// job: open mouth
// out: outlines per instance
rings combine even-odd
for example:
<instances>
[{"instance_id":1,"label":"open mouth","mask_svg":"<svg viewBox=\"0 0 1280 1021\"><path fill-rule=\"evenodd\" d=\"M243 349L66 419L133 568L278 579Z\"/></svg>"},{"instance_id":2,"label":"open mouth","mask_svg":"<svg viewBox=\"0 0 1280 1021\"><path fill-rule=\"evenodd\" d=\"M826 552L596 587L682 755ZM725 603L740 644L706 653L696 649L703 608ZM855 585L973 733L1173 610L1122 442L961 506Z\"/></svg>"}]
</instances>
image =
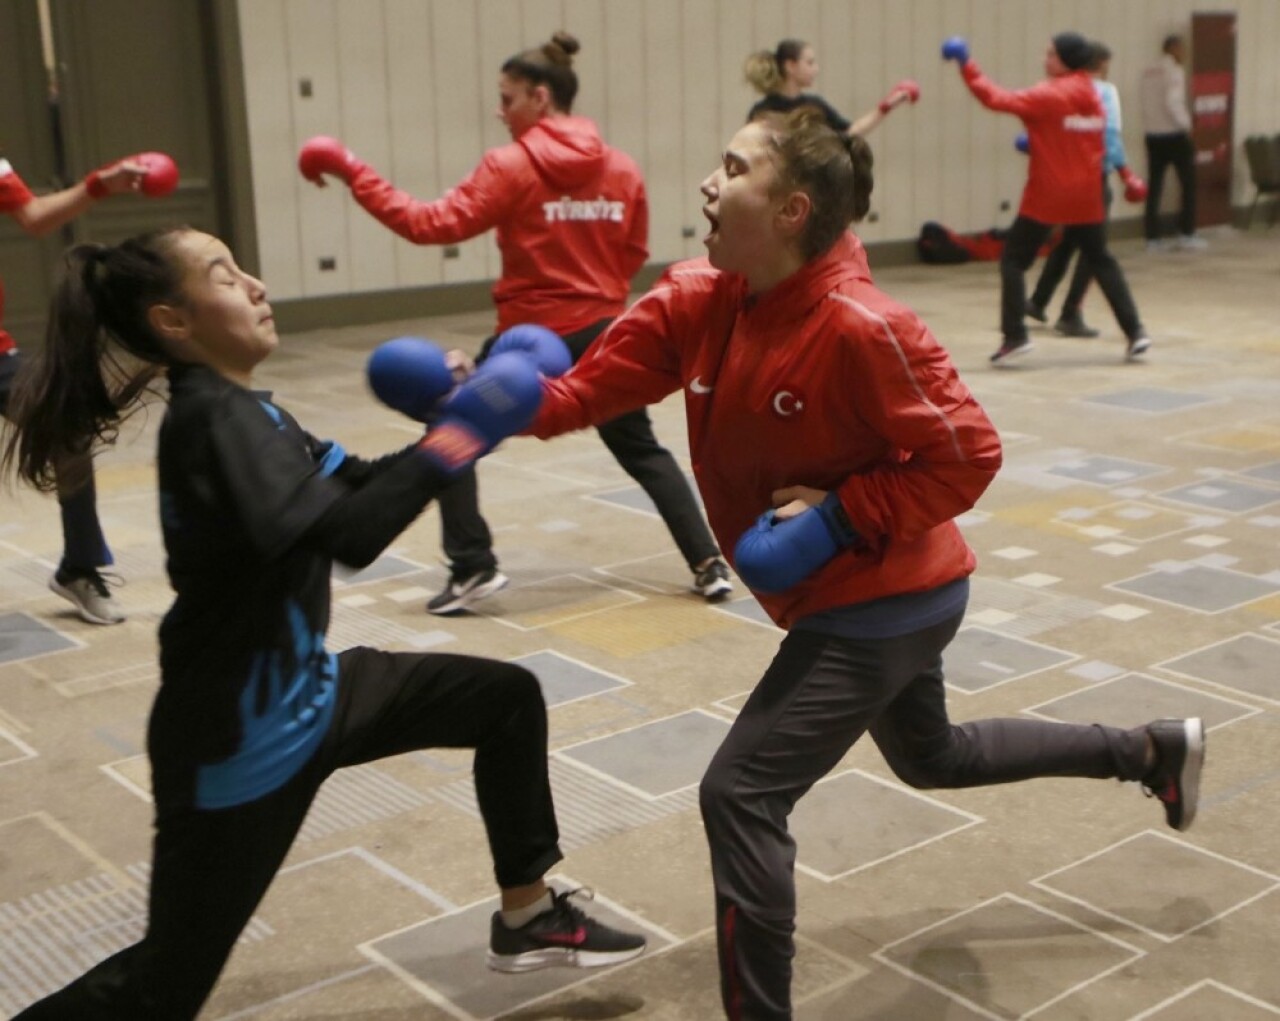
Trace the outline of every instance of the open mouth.
<instances>
[{"instance_id":1,"label":"open mouth","mask_svg":"<svg viewBox=\"0 0 1280 1021\"><path fill-rule=\"evenodd\" d=\"M703 214L708 220L710 225L710 229L703 239L704 243L706 243L718 234L720 224L717 216L710 212L708 208L704 206L702 210Z\"/></svg>"}]
</instances>

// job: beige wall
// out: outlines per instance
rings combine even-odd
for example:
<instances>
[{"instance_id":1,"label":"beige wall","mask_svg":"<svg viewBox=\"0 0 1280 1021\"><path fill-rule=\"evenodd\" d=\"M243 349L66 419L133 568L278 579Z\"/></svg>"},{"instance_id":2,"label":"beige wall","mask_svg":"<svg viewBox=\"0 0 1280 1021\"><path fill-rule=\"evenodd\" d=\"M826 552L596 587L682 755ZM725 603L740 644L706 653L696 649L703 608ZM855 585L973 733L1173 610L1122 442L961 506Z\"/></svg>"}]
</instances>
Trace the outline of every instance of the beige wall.
<instances>
[{"instance_id":1,"label":"beige wall","mask_svg":"<svg viewBox=\"0 0 1280 1021\"><path fill-rule=\"evenodd\" d=\"M636 157L646 174L652 210L651 259L660 263L700 253L700 243L682 236L682 227L703 233L698 186L755 98L740 76L744 55L793 35L815 43L822 68L817 90L851 119L868 108L899 78L915 77L923 88L919 106L901 109L870 137L878 165L872 216L858 231L869 242L915 238L923 220L935 219L959 230L975 230L1010 223L1024 179L1025 162L1012 148L1018 120L982 109L938 52L944 36L964 33L984 71L1002 85L1021 88L1041 78L1043 49L1051 33L1068 27L1107 41L1114 53L1112 76L1127 107L1124 135L1131 162L1141 172L1145 165L1136 95L1138 77L1168 31L1186 31L1192 11L1235 10L1239 26L1234 203L1246 203L1253 196L1239 143L1250 132L1280 130L1280 1L1248 0L1218 6L1208 0L279 0L239 0L261 267L277 299L493 278L500 268L491 238L475 239L449 259L441 248L413 246L389 234L335 186L320 192L300 179L295 168L296 148L312 134L335 134L397 185L424 199L436 197L470 171L484 149L508 140L495 116L497 71L505 58L563 26L580 37L578 111L597 120L606 139ZM298 94L303 78L312 81L311 99ZM336 269L320 271L322 257L336 259Z\"/></svg>"}]
</instances>

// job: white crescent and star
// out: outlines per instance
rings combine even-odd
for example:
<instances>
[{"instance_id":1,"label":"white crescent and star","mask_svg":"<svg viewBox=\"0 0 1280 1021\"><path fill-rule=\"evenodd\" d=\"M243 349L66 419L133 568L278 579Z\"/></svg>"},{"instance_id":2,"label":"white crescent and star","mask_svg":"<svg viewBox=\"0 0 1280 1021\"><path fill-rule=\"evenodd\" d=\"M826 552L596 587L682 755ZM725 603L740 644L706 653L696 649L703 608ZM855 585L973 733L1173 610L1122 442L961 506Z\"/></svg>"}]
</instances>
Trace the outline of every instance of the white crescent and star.
<instances>
[{"instance_id":1,"label":"white crescent and star","mask_svg":"<svg viewBox=\"0 0 1280 1021\"><path fill-rule=\"evenodd\" d=\"M805 405L804 401L800 396L789 390L781 390L774 395L772 403L773 410L780 416L787 417L798 413L804 409Z\"/></svg>"}]
</instances>

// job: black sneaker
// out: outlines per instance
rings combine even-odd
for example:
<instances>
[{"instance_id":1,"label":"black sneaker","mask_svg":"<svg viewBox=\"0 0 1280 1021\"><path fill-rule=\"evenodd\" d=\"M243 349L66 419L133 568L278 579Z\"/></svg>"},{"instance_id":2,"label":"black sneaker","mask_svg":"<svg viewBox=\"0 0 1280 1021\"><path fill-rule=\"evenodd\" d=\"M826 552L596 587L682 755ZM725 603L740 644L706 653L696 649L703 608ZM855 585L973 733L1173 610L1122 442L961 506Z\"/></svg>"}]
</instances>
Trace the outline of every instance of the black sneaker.
<instances>
[{"instance_id":1,"label":"black sneaker","mask_svg":"<svg viewBox=\"0 0 1280 1021\"><path fill-rule=\"evenodd\" d=\"M722 560L716 559L701 570L696 572L693 587L707 602L715 602L722 601L732 591L732 587L727 566Z\"/></svg>"},{"instance_id":2,"label":"black sneaker","mask_svg":"<svg viewBox=\"0 0 1280 1021\"><path fill-rule=\"evenodd\" d=\"M1202 719L1194 718L1157 720L1146 727L1155 747L1155 764L1141 782L1146 794L1157 798L1163 803L1168 825L1179 832L1187 830L1195 818L1198 802L1200 776L1205 755L1205 734Z\"/></svg>"},{"instance_id":3,"label":"black sneaker","mask_svg":"<svg viewBox=\"0 0 1280 1021\"><path fill-rule=\"evenodd\" d=\"M1047 315L1046 310L1032 299L1029 299L1025 302L1024 311L1025 316L1029 317L1041 323L1047 323Z\"/></svg>"},{"instance_id":4,"label":"black sneaker","mask_svg":"<svg viewBox=\"0 0 1280 1021\"><path fill-rule=\"evenodd\" d=\"M88 622L101 625L111 625L123 622L126 618L124 611L113 597L108 587L108 578L118 585L120 580L114 575L108 575L96 569L81 570L59 567L48 583L50 590L72 603L81 618Z\"/></svg>"},{"instance_id":5,"label":"black sneaker","mask_svg":"<svg viewBox=\"0 0 1280 1021\"><path fill-rule=\"evenodd\" d=\"M1078 313L1073 316L1063 315L1054 325L1055 332L1063 336L1069 337L1091 339L1100 336L1100 331L1087 325Z\"/></svg>"},{"instance_id":6,"label":"black sneaker","mask_svg":"<svg viewBox=\"0 0 1280 1021\"><path fill-rule=\"evenodd\" d=\"M491 938L487 961L490 969L510 973L516 973L556 966L586 968L618 964L635 958L645 951L646 941L643 936L614 929L594 919L569 902L569 898L581 893L589 899L594 895L587 888L552 894L553 906L518 929L509 928L502 920L500 912L494 912L491 922Z\"/></svg>"},{"instance_id":7,"label":"black sneaker","mask_svg":"<svg viewBox=\"0 0 1280 1021\"><path fill-rule=\"evenodd\" d=\"M1006 338L1000 347L989 359L992 364L1000 364L1027 353L1035 349L1032 343L1027 337L1019 340L1011 340Z\"/></svg>"},{"instance_id":8,"label":"black sneaker","mask_svg":"<svg viewBox=\"0 0 1280 1021\"><path fill-rule=\"evenodd\" d=\"M1137 337L1129 339L1127 343L1126 356L1126 361L1133 361L1145 354L1151 346L1151 339L1144 334Z\"/></svg>"},{"instance_id":9,"label":"black sneaker","mask_svg":"<svg viewBox=\"0 0 1280 1021\"><path fill-rule=\"evenodd\" d=\"M504 588L509 582L509 578L493 567L467 576L452 575L443 590L426 604L427 612L437 615L447 615L460 612Z\"/></svg>"}]
</instances>

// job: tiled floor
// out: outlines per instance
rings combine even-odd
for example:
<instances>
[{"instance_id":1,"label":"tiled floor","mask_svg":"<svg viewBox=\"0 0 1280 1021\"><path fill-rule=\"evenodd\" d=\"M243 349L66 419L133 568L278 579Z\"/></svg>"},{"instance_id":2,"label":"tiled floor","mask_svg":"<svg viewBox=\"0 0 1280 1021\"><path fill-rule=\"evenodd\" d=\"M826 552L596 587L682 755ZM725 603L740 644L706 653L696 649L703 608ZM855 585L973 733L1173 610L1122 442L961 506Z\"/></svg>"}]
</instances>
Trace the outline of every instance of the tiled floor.
<instances>
[{"instance_id":1,"label":"tiled floor","mask_svg":"<svg viewBox=\"0 0 1280 1021\"><path fill-rule=\"evenodd\" d=\"M947 659L954 717L1004 715L1133 725L1155 716L1201 714L1211 733L1200 818L1186 835L1164 829L1160 808L1131 785L1060 779L966 791L914 791L901 785L864 741L797 807L799 934L794 986L798 1019L1267 1019L1280 1011L1280 539L1280 230L1246 235L1223 232L1206 253L1146 255L1135 241L1115 245L1156 345L1143 364L1124 364L1119 334L1096 293L1085 310L1103 338L1069 341L1038 327L1035 351L1016 366L995 371L996 267L888 267L876 273L882 288L922 312L1002 431L1007 467L962 527L981 557L967 620ZM700 773L780 638L739 585L731 602L712 609L688 591L690 578L652 509L591 433L553 441L511 440L482 464L482 497L511 586L465 618L429 618L422 605L444 582L433 510L369 570L336 578L331 644L475 652L520 662L540 675L550 710L552 776L567 854L558 881L595 887L601 913L647 930L651 951L615 971L498 976L484 970L483 951L494 892L465 755L428 751L344 772L329 782L203 1016L262 1019L637 1019L702 1021L719 1015L709 872L695 795ZM0 1016L6 1016L141 934L144 918L151 817L143 730L156 683L154 628L168 603L151 462L158 410L131 423L120 447L101 458L98 488L131 619L117 629L82 625L44 585L60 545L55 504L28 491L5 492L0 532ZM406 331L475 349L492 317L478 314L289 337L260 377L308 427L369 455L403 444L415 430L374 403L361 380L362 361L375 342ZM681 405L672 400L654 410L659 434L687 464Z\"/></svg>"}]
</instances>

